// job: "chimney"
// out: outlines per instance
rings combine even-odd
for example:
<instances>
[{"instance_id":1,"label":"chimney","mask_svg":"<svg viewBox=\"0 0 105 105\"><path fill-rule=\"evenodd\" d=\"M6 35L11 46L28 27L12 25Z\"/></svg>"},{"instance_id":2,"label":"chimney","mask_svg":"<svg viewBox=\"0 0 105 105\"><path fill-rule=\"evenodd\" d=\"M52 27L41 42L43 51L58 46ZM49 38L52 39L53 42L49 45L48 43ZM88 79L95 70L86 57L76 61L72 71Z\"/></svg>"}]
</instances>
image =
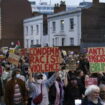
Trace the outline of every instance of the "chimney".
<instances>
[{"instance_id":1,"label":"chimney","mask_svg":"<svg viewBox=\"0 0 105 105\"><path fill-rule=\"evenodd\" d=\"M93 0L93 4L98 4L99 2L99 0Z\"/></svg>"},{"instance_id":2,"label":"chimney","mask_svg":"<svg viewBox=\"0 0 105 105\"><path fill-rule=\"evenodd\" d=\"M61 11L66 11L66 6L65 2L61 1L60 4L59 6L59 4L55 4L54 11L54 13L63 12Z\"/></svg>"}]
</instances>

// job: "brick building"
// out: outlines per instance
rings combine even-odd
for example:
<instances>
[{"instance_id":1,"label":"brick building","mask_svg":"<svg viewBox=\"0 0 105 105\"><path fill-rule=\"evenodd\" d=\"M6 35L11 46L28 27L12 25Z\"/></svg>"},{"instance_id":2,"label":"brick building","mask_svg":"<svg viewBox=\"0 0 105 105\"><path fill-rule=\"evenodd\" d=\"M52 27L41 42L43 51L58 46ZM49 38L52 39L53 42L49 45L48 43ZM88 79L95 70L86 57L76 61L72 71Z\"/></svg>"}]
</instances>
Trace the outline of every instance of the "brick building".
<instances>
[{"instance_id":1,"label":"brick building","mask_svg":"<svg viewBox=\"0 0 105 105\"><path fill-rule=\"evenodd\" d=\"M14 46L19 39L21 46L23 46L23 35L24 37L23 32L23 19L28 18L32 16L32 13L30 3L26 0L0 0L0 47L5 46L11 47L9 46L11 46L11 42L15 43L14 44Z\"/></svg>"},{"instance_id":2,"label":"brick building","mask_svg":"<svg viewBox=\"0 0 105 105\"><path fill-rule=\"evenodd\" d=\"M81 23L81 33L82 31L81 36L81 46L84 47L90 47L101 46L105 46L105 3L100 3L99 0L93 0L93 4L92 7L91 7L87 9L87 8L82 10L81 19L82 20Z\"/></svg>"}]
</instances>

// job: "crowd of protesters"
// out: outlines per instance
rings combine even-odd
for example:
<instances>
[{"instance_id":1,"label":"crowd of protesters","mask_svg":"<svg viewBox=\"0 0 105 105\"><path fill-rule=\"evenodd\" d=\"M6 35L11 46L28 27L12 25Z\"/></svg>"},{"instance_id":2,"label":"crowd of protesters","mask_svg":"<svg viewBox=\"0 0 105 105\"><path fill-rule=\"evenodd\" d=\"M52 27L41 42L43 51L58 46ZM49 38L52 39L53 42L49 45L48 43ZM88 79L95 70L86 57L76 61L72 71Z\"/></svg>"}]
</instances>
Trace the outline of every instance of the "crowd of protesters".
<instances>
[{"instance_id":1,"label":"crowd of protesters","mask_svg":"<svg viewBox=\"0 0 105 105\"><path fill-rule=\"evenodd\" d=\"M4 97L4 101L6 105L105 105L105 73L90 73L89 64L87 57L85 54L75 54L74 52L70 52L62 51L62 56L63 60L61 64L61 71L57 72L39 73L32 73L29 67L29 57L27 56L22 56L19 62L19 66L18 67L8 62L8 56L0 62L0 100L3 96ZM90 77L97 78L99 84L88 86L86 89L85 84L85 79ZM73 61L75 61L76 66L75 70L69 70L70 66L68 69L69 64Z\"/></svg>"}]
</instances>

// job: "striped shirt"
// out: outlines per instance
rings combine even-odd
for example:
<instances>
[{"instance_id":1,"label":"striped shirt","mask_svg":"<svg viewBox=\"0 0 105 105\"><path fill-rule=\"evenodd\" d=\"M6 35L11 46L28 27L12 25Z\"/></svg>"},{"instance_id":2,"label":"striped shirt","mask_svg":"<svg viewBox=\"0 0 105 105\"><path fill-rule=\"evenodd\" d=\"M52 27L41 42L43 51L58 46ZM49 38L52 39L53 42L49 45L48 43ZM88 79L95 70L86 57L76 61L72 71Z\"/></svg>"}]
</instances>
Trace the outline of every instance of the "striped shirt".
<instances>
[{"instance_id":1,"label":"striped shirt","mask_svg":"<svg viewBox=\"0 0 105 105\"><path fill-rule=\"evenodd\" d=\"M19 86L17 83L14 88L14 104L18 104L22 102L22 97Z\"/></svg>"}]
</instances>

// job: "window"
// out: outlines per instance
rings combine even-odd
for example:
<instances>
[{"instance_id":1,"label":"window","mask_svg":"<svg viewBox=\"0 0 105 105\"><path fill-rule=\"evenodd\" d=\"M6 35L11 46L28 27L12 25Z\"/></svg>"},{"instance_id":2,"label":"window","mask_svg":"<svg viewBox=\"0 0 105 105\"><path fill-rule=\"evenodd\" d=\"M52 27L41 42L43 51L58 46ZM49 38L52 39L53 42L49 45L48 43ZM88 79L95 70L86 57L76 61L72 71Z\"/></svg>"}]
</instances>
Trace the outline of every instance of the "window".
<instances>
[{"instance_id":1,"label":"window","mask_svg":"<svg viewBox=\"0 0 105 105\"><path fill-rule=\"evenodd\" d=\"M31 35L33 35L33 26L31 26Z\"/></svg>"},{"instance_id":2,"label":"window","mask_svg":"<svg viewBox=\"0 0 105 105\"><path fill-rule=\"evenodd\" d=\"M57 47L57 42L58 38L56 36L55 40L55 44Z\"/></svg>"},{"instance_id":3,"label":"window","mask_svg":"<svg viewBox=\"0 0 105 105\"><path fill-rule=\"evenodd\" d=\"M26 45L28 49L29 40L27 39L26 39Z\"/></svg>"},{"instance_id":4,"label":"window","mask_svg":"<svg viewBox=\"0 0 105 105\"><path fill-rule=\"evenodd\" d=\"M26 26L26 33L28 36L28 26Z\"/></svg>"},{"instance_id":5,"label":"window","mask_svg":"<svg viewBox=\"0 0 105 105\"><path fill-rule=\"evenodd\" d=\"M31 39L31 45L35 44L34 43L33 39L32 41Z\"/></svg>"},{"instance_id":6,"label":"window","mask_svg":"<svg viewBox=\"0 0 105 105\"><path fill-rule=\"evenodd\" d=\"M39 34L39 25L36 25L36 34Z\"/></svg>"},{"instance_id":7,"label":"window","mask_svg":"<svg viewBox=\"0 0 105 105\"><path fill-rule=\"evenodd\" d=\"M36 40L36 44L39 44L39 40Z\"/></svg>"},{"instance_id":8,"label":"window","mask_svg":"<svg viewBox=\"0 0 105 105\"><path fill-rule=\"evenodd\" d=\"M72 45L73 47L74 43L74 38L70 38L70 45Z\"/></svg>"},{"instance_id":9,"label":"window","mask_svg":"<svg viewBox=\"0 0 105 105\"><path fill-rule=\"evenodd\" d=\"M72 17L70 20L70 30L73 30L74 28L74 19Z\"/></svg>"},{"instance_id":10,"label":"window","mask_svg":"<svg viewBox=\"0 0 105 105\"><path fill-rule=\"evenodd\" d=\"M64 31L64 20L61 20L61 31Z\"/></svg>"},{"instance_id":11,"label":"window","mask_svg":"<svg viewBox=\"0 0 105 105\"><path fill-rule=\"evenodd\" d=\"M64 46L65 40L65 38L62 38L62 46Z\"/></svg>"},{"instance_id":12,"label":"window","mask_svg":"<svg viewBox=\"0 0 105 105\"><path fill-rule=\"evenodd\" d=\"M54 37L53 39L53 47L54 45Z\"/></svg>"},{"instance_id":13,"label":"window","mask_svg":"<svg viewBox=\"0 0 105 105\"><path fill-rule=\"evenodd\" d=\"M56 23L54 22L52 23L53 27L53 32L57 31L56 30Z\"/></svg>"}]
</instances>

